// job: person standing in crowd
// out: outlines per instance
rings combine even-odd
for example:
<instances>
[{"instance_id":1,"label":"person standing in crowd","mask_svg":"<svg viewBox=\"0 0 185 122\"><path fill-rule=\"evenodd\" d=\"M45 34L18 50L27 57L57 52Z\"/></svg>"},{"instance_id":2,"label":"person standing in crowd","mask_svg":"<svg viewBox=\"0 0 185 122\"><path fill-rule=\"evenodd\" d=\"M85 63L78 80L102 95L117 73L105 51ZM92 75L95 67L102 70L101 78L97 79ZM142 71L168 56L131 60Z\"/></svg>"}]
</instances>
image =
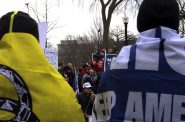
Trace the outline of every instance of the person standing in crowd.
<instances>
[{"instance_id":1,"label":"person standing in crowd","mask_svg":"<svg viewBox=\"0 0 185 122\"><path fill-rule=\"evenodd\" d=\"M58 64L58 71L61 75L62 74L64 66L64 63L62 62Z\"/></svg>"},{"instance_id":2,"label":"person standing in crowd","mask_svg":"<svg viewBox=\"0 0 185 122\"><path fill-rule=\"evenodd\" d=\"M97 52L92 62L91 66L96 73L97 74L98 82L100 81L102 74L104 71L104 66L103 55L105 54L98 52Z\"/></svg>"},{"instance_id":3,"label":"person standing in crowd","mask_svg":"<svg viewBox=\"0 0 185 122\"><path fill-rule=\"evenodd\" d=\"M176 0L143 0L138 13L137 20L137 28L140 33L137 40L136 44L123 47L118 55L111 63L110 68L106 70L99 85L98 92L96 95L94 106L94 114L98 122L108 121L113 122L152 122L156 121L161 122L180 122L185 121L184 117L185 113L184 102L185 104L185 38L183 38L178 34L179 22L179 6Z\"/></svg>"},{"instance_id":4,"label":"person standing in crowd","mask_svg":"<svg viewBox=\"0 0 185 122\"><path fill-rule=\"evenodd\" d=\"M86 83L84 82L88 82L92 85L92 89L95 94L96 92L98 83L97 78L96 72L92 69L88 69L90 70L85 74L83 76L82 80L82 84Z\"/></svg>"},{"instance_id":5,"label":"person standing in crowd","mask_svg":"<svg viewBox=\"0 0 185 122\"><path fill-rule=\"evenodd\" d=\"M73 88L75 77L74 68L72 64L70 63L67 64L67 65L63 67L63 69L59 71L69 84L72 88Z\"/></svg>"},{"instance_id":6,"label":"person standing in crowd","mask_svg":"<svg viewBox=\"0 0 185 122\"><path fill-rule=\"evenodd\" d=\"M92 62L93 64L92 65L93 69L97 72L103 72L104 68L103 55L102 53L98 52L97 52L95 56L95 57Z\"/></svg>"},{"instance_id":7,"label":"person standing in crowd","mask_svg":"<svg viewBox=\"0 0 185 122\"><path fill-rule=\"evenodd\" d=\"M88 122L88 117L92 115L92 111L93 103L95 98L95 94L93 93L91 84L89 82L85 82L83 85L83 89L81 93L77 94L77 97L78 101L81 106L83 112L86 119L86 122Z\"/></svg>"},{"instance_id":8,"label":"person standing in crowd","mask_svg":"<svg viewBox=\"0 0 185 122\"><path fill-rule=\"evenodd\" d=\"M72 64L73 63L68 63L67 66L66 74L67 74L69 86L70 85L73 89L75 77L74 68Z\"/></svg>"},{"instance_id":9,"label":"person standing in crowd","mask_svg":"<svg viewBox=\"0 0 185 122\"><path fill-rule=\"evenodd\" d=\"M87 73L89 69L90 66L87 64L86 64L82 66L80 73L79 72L81 79L83 76L83 75Z\"/></svg>"},{"instance_id":10,"label":"person standing in crowd","mask_svg":"<svg viewBox=\"0 0 185 122\"><path fill-rule=\"evenodd\" d=\"M91 67L87 64L86 64L84 65L83 65L81 69L79 71L78 77L79 91L81 92L83 88L82 87L82 80L83 76L87 73L90 68Z\"/></svg>"},{"instance_id":11,"label":"person standing in crowd","mask_svg":"<svg viewBox=\"0 0 185 122\"><path fill-rule=\"evenodd\" d=\"M114 52L115 51L111 48L109 49L108 50L108 54L113 54Z\"/></svg>"},{"instance_id":12,"label":"person standing in crowd","mask_svg":"<svg viewBox=\"0 0 185 122\"><path fill-rule=\"evenodd\" d=\"M6 122L84 122L85 120L81 109L76 98L76 96L73 90L59 73L48 61L45 56L41 47L38 42L39 40L38 27L36 21L27 14L23 12L20 11L16 12L10 12L6 14L0 18L0 121Z\"/></svg>"}]
</instances>

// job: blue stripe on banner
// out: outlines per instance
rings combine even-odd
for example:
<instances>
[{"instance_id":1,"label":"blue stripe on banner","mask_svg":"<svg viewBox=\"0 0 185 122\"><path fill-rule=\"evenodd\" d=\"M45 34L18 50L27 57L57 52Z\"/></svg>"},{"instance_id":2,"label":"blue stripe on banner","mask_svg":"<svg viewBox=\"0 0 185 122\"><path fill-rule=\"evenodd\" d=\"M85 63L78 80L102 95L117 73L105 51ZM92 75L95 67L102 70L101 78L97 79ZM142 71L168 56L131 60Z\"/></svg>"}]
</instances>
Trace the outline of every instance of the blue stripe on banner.
<instances>
[{"instance_id":1,"label":"blue stripe on banner","mask_svg":"<svg viewBox=\"0 0 185 122\"><path fill-rule=\"evenodd\" d=\"M159 26L157 29L156 27L156 32L155 36L156 38L160 38L162 40L160 40L159 55L159 70L161 73L165 72L169 72L174 70L169 66L165 57L164 50L164 45L165 39L162 38L162 34L161 29Z\"/></svg>"},{"instance_id":2,"label":"blue stripe on banner","mask_svg":"<svg viewBox=\"0 0 185 122\"><path fill-rule=\"evenodd\" d=\"M135 66L136 56L136 49L137 45L132 45L130 50L130 54L131 54L129 58L128 66L128 70L135 70Z\"/></svg>"},{"instance_id":3,"label":"blue stripe on banner","mask_svg":"<svg viewBox=\"0 0 185 122\"><path fill-rule=\"evenodd\" d=\"M155 37L157 38L161 38L161 27L157 27L156 30Z\"/></svg>"}]
</instances>

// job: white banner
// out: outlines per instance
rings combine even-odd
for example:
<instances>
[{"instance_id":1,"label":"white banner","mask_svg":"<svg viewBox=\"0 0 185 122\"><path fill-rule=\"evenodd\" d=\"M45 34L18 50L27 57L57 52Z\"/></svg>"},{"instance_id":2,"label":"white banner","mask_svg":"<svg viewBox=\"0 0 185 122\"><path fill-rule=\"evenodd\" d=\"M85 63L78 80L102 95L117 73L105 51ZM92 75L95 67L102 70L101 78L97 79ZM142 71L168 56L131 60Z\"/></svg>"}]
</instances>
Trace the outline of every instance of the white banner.
<instances>
[{"instance_id":1,"label":"white banner","mask_svg":"<svg viewBox=\"0 0 185 122\"><path fill-rule=\"evenodd\" d=\"M58 70L58 52L59 51L55 50L49 48L45 48L44 51L46 57L51 64Z\"/></svg>"},{"instance_id":2,"label":"white banner","mask_svg":"<svg viewBox=\"0 0 185 122\"><path fill-rule=\"evenodd\" d=\"M38 22L39 36L39 41L42 48L44 51L44 49L46 46L46 38L47 34L48 24L47 22L40 22L39 24Z\"/></svg>"}]
</instances>

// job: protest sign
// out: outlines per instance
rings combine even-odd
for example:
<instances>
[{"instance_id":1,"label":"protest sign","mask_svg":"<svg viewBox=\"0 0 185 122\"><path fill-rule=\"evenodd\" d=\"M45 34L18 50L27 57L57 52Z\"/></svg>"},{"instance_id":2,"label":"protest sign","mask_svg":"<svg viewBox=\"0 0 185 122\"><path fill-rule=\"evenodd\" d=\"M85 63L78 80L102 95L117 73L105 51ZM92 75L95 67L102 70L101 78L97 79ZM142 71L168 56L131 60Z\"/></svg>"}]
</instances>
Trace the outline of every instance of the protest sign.
<instances>
[{"instance_id":1,"label":"protest sign","mask_svg":"<svg viewBox=\"0 0 185 122\"><path fill-rule=\"evenodd\" d=\"M58 69L58 51L53 49L47 48L45 48L44 51L46 57L51 64L57 69Z\"/></svg>"}]
</instances>

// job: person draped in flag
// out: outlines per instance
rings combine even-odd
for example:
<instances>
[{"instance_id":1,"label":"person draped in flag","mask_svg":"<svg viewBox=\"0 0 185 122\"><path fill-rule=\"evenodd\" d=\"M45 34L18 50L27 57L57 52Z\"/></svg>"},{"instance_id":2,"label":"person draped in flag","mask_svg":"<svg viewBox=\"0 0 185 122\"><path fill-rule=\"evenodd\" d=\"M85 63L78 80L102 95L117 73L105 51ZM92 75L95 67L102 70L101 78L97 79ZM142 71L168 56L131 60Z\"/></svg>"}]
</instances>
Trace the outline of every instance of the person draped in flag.
<instances>
[{"instance_id":1,"label":"person draped in flag","mask_svg":"<svg viewBox=\"0 0 185 122\"><path fill-rule=\"evenodd\" d=\"M185 38L181 38L180 34L178 34L179 24L179 6L176 0L143 0L139 9L137 20L137 28L140 33L137 40L136 44L132 45L124 46L116 58L112 60L110 67L105 72L103 75L99 85L94 104L93 112L98 122L147 122L181 122L185 121L185 109L184 105L185 101Z\"/></svg>"},{"instance_id":2,"label":"person draped in flag","mask_svg":"<svg viewBox=\"0 0 185 122\"><path fill-rule=\"evenodd\" d=\"M10 12L4 15L0 19L0 121L7 122L84 122L85 120L80 106L77 101L76 96L73 90L65 80L60 74L47 60L39 43L39 38L37 22L33 19L26 13L19 11L15 12ZM70 116L73 115L73 117Z\"/></svg>"}]
</instances>

